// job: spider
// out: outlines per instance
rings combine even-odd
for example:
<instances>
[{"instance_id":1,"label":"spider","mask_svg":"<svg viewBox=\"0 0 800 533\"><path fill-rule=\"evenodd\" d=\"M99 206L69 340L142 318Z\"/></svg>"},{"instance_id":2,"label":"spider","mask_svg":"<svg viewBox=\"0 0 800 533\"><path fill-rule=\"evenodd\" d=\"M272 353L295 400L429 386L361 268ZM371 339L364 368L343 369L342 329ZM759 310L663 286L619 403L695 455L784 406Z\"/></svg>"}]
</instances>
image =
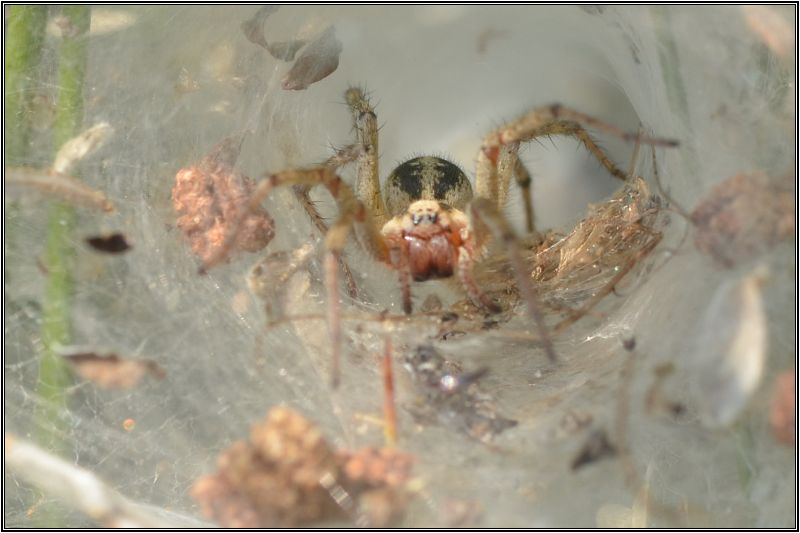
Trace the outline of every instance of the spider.
<instances>
[{"instance_id":1,"label":"spider","mask_svg":"<svg viewBox=\"0 0 800 533\"><path fill-rule=\"evenodd\" d=\"M237 224L214 255L206 260L201 268L203 272L226 259L247 216L256 209L275 187L290 185L308 188L324 185L337 203L340 216L326 232L324 269L327 298L327 316L332 352L332 384L338 384L342 335L337 270L346 241L352 230L372 257L398 272L405 314L412 313L411 279L418 282L457 276L473 303L491 313L500 312L500 306L479 288L473 277L473 267L485 253L489 238L493 236L505 245L520 294L526 305L548 359L554 363L557 358L545 325L529 275L521 256L518 240L502 212L513 175L524 195L527 231L534 231L530 194L530 174L517 155L520 144L541 136L568 135L576 137L612 175L626 181L627 175L615 165L589 135L583 125L595 127L626 140L662 146L675 146L677 142L629 133L592 117L557 104L537 108L486 134L478 154L474 192L466 175L457 165L440 157L422 156L403 162L388 175L381 196L378 163L378 126L376 113L361 88L349 88L344 95L353 118L357 142L337 152L324 163L306 168L289 169L266 175L258 184ZM351 162L356 162L356 179L352 188L337 175L339 168Z\"/></svg>"}]
</instances>

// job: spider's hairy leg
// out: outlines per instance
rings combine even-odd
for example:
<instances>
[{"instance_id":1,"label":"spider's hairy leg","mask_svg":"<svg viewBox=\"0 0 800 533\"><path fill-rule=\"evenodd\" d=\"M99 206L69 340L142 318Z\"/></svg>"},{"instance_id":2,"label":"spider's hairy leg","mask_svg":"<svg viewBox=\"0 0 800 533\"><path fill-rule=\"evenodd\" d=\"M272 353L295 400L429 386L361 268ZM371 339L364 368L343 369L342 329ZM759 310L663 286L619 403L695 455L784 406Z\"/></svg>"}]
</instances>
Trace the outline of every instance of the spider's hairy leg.
<instances>
[{"instance_id":1,"label":"spider's hairy leg","mask_svg":"<svg viewBox=\"0 0 800 533\"><path fill-rule=\"evenodd\" d=\"M502 311L501 307L479 288L473 277L473 267L475 263L475 259L467 250L462 248L459 254L457 270L457 274L460 281L466 290L471 301L477 306L483 307L493 313L498 313Z\"/></svg>"},{"instance_id":2,"label":"spider's hairy leg","mask_svg":"<svg viewBox=\"0 0 800 533\"><path fill-rule=\"evenodd\" d=\"M555 363L557 358L554 348L545 324L540 305L520 252L518 241L509 223L495 206L492 201L486 198L476 198L469 206L470 219L473 232L480 232L483 224L505 245L511 265L515 273L518 289L523 299L526 303L529 315L538 329L539 336L546 354L551 363Z\"/></svg>"},{"instance_id":3,"label":"spider's hairy leg","mask_svg":"<svg viewBox=\"0 0 800 533\"><path fill-rule=\"evenodd\" d=\"M364 148L356 160L357 167L356 178L354 189L357 196L372 214L378 225L382 226L388 219L387 213L380 189L379 164L378 126L376 113L363 89L351 86L345 93L345 100L352 114L357 143Z\"/></svg>"},{"instance_id":4,"label":"spider's hairy leg","mask_svg":"<svg viewBox=\"0 0 800 533\"><path fill-rule=\"evenodd\" d=\"M306 212L314 225L322 235L326 235L329 231L329 227L317 209L315 204L309 196L310 186L306 185L297 185L292 188L300 204ZM339 267L343 273L349 296L352 298L356 298L358 294L357 286L352 273L347 263L343 258L339 258Z\"/></svg>"},{"instance_id":5,"label":"spider's hairy leg","mask_svg":"<svg viewBox=\"0 0 800 533\"><path fill-rule=\"evenodd\" d=\"M532 181L530 173L520 158L516 155L514 167L514 175L517 183L520 188L522 196L526 220L526 232L533 233L535 228L534 223L534 216L531 192L531 185Z\"/></svg>"},{"instance_id":6,"label":"spider's hairy leg","mask_svg":"<svg viewBox=\"0 0 800 533\"><path fill-rule=\"evenodd\" d=\"M656 146L677 146L677 141L673 140L645 136L640 133L627 132L617 127L590 116L556 104L549 106L536 108L515 120L495 129L485 136L478 158L476 172L476 188L478 196L490 199L498 209L502 208L506 198L511 169L515 168L516 154L519 143L528 142L542 136L555 135L566 135L576 137L612 175L625 181L629 175L617 167L584 129L584 125L596 128L627 141L635 141Z\"/></svg>"}]
</instances>

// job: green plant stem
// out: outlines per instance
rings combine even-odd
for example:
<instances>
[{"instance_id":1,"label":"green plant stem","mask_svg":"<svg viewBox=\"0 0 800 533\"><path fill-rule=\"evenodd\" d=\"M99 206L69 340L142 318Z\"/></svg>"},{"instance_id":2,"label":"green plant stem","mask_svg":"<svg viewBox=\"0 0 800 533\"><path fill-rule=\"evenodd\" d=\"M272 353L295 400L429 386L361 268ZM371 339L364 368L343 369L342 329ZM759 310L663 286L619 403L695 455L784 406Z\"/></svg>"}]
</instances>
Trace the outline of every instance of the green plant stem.
<instances>
[{"instance_id":1,"label":"green plant stem","mask_svg":"<svg viewBox=\"0 0 800 533\"><path fill-rule=\"evenodd\" d=\"M70 343L70 302L73 286L70 268L74 254L73 235L77 217L73 207L63 204L54 204L49 210L45 255L44 261L48 273L45 292L41 327L42 349L39 369L38 392L41 406L34 418L40 444L54 451L63 450L66 444L62 419L66 404L66 390L72 381L65 361L57 352L57 346ZM56 149L80 131L83 112L83 85L87 59L87 43L86 36L90 21L90 7L70 5L61 8L68 34L64 36L59 55L58 84L59 88L54 127L54 145Z\"/></svg>"},{"instance_id":2,"label":"green plant stem","mask_svg":"<svg viewBox=\"0 0 800 533\"><path fill-rule=\"evenodd\" d=\"M5 122L5 157L7 166L18 165L24 161L28 154L31 127L29 122L32 93L31 88L34 73L39 63L44 40L47 17L47 6L16 5L8 7L7 29L6 33L4 106Z\"/></svg>"},{"instance_id":3,"label":"green plant stem","mask_svg":"<svg viewBox=\"0 0 800 533\"><path fill-rule=\"evenodd\" d=\"M30 156L29 152L31 127L30 123L33 79L40 61L47 20L47 6L14 5L8 7L5 50L4 130L4 165L11 166L23 164ZM4 211L5 230L4 235L4 248L7 254L10 248L12 235L9 229L17 213L16 204L7 202ZM9 278L8 270L4 268L7 283Z\"/></svg>"}]
</instances>

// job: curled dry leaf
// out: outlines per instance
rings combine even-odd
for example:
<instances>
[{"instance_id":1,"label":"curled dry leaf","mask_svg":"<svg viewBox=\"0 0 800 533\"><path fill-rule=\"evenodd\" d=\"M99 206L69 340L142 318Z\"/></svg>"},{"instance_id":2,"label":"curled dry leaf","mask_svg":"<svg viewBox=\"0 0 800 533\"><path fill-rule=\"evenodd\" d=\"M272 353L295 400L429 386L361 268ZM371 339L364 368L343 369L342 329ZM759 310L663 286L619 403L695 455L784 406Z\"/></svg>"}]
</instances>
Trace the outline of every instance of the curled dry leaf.
<instances>
[{"instance_id":1,"label":"curled dry leaf","mask_svg":"<svg viewBox=\"0 0 800 533\"><path fill-rule=\"evenodd\" d=\"M112 127L107 123L103 122L95 125L73 138L64 143L59 150L55 158L52 168L53 171L60 174L69 174L73 169L76 163L83 159L91 153L95 151L107 141L112 135L114 131Z\"/></svg>"},{"instance_id":2,"label":"curled dry leaf","mask_svg":"<svg viewBox=\"0 0 800 533\"><path fill-rule=\"evenodd\" d=\"M114 206L104 193L90 187L78 179L73 177L46 170L27 167L6 168L5 185L33 190L77 207L95 209L110 212L114 210Z\"/></svg>"},{"instance_id":3,"label":"curled dry leaf","mask_svg":"<svg viewBox=\"0 0 800 533\"><path fill-rule=\"evenodd\" d=\"M147 374L159 380L165 378L165 372L155 361L143 359L128 359L115 354L100 355L93 352L83 352L63 354L79 376L105 389L128 389L136 385Z\"/></svg>"},{"instance_id":4,"label":"curled dry leaf","mask_svg":"<svg viewBox=\"0 0 800 533\"><path fill-rule=\"evenodd\" d=\"M270 5L261 8L249 19L241 24L242 31L247 39L251 42L264 48L276 59L283 61L292 61L297 53L307 42L303 40L298 40L275 42L270 43L266 40L264 26L267 18L278 10L280 6Z\"/></svg>"},{"instance_id":5,"label":"curled dry leaf","mask_svg":"<svg viewBox=\"0 0 800 533\"><path fill-rule=\"evenodd\" d=\"M247 39L251 42L267 49L268 43L265 38L264 33L264 24L267 18L278 10L280 6L272 5L260 7L252 17L241 24L242 31Z\"/></svg>"},{"instance_id":6,"label":"curled dry leaf","mask_svg":"<svg viewBox=\"0 0 800 533\"><path fill-rule=\"evenodd\" d=\"M350 519L375 527L385 526L401 519L411 494L407 489L413 457L393 449L366 449L354 452L334 450L315 426L301 415L287 408L278 407L271 410L265 421L253 426L248 441L237 441L219 455L217 472L199 479L193 484L192 495L199 503L204 514L224 527L284 527L314 524L324 521Z\"/></svg>"},{"instance_id":7,"label":"curled dry leaf","mask_svg":"<svg viewBox=\"0 0 800 533\"><path fill-rule=\"evenodd\" d=\"M304 40L292 40L290 41L270 42L267 49L272 56L276 59L287 62L293 61L297 52L308 43Z\"/></svg>"},{"instance_id":8,"label":"curled dry leaf","mask_svg":"<svg viewBox=\"0 0 800 533\"><path fill-rule=\"evenodd\" d=\"M274 234L273 220L261 206L251 210L249 215L243 220L254 185L253 181L235 170L234 165L238 156L241 139L229 138L217 145L197 164L178 171L172 193L173 206L177 214L177 224L191 244L193 253L204 261L212 257L223 245L227 236L235 230L241 220L242 225L231 250L254 252L263 249L270 241Z\"/></svg>"},{"instance_id":9,"label":"curled dry leaf","mask_svg":"<svg viewBox=\"0 0 800 533\"><path fill-rule=\"evenodd\" d=\"M98 251L113 254L122 253L132 248L122 233L113 233L111 234L94 236L86 238L86 242L94 249Z\"/></svg>"},{"instance_id":10,"label":"curled dry leaf","mask_svg":"<svg viewBox=\"0 0 800 533\"><path fill-rule=\"evenodd\" d=\"M335 29L332 25L326 30L302 52L282 81L282 88L286 90L302 90L314 83L323 79L335 71L339 63L339 59L342 49L342 45L335 35Z\"/></svg>"}]
</instances>

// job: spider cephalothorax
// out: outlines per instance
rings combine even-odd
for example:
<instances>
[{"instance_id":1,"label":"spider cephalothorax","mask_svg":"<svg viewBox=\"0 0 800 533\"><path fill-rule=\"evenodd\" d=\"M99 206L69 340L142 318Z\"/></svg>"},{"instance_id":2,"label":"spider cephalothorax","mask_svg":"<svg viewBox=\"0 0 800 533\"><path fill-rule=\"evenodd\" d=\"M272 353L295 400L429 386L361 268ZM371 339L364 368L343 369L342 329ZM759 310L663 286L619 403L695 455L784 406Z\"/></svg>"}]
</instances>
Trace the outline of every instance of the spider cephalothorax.
<instances>
[{"instance_id":1,"label":"spider cephalothorax","mask_svg":"<svg viewBox=\"0 0 800 533\"><path fill-rule=\"evenodd\" d=\"M329 229L309 200L303 203L316 225L326 231L325 281L333 358L332 373L334 384L338 379L338 362L341 345L338 275L340 266L348 274L341 260L345 245L353 228L357 228L360 242L374 259L398 271L405 313L412 312L410 278L419 281L457 276L473 303L491 312L500 311L499 306L477 286L472 274L473 266L481 257L490 233L505 246L521 296L537 329L541 344L550 360L555 362L556 356L540 311L530 277L530 270L523 260L516 237L502 214L512 175L522 190L528 231L533 231L533 214L530 202L530 175L517 155L520 144L546 135L570 135L577 138L611 174L624 180L626 176L598 147L581 124L594 126L627 140L634 139L644 143L675 146L675 142L649 138L625 132L591 117L558 105L537 108L486 135L478 155L475 182L476 199L468 178L455 164L438 157L416 157L401 164L388 176L382 196L378 168L378 130L376 114L362 90L350 87L344 95L352 113L357 143L339 151L323 164L299 169L289 169L266 176L258 185L235 229L229 233L216 254L205 261L203 270L225 260L232 249L250 213L256 210L274 187L284 185L302 186L301 195L306 194L309 186L324 185L338 204L340 215ZM338 169L349 162L356 162L356 180L352 187L339 178Z\"/></svg>"},{"instance_id":2,"label":"spider cephalothorax","mask_svg":"<svg viewBox=\"0 0 800 533\"><path fill-rule=\"evenodd\" d=\"M469 240L469 222L462 210L472 198L472 189L466 176L455 164L437 157L418 157L399 165L389 177L384 187L384 198L388 212L394 217L383 226L381 233L389 246L392 264L398 269L406 268L415 281L451 277L456 270L462 248Z\"/></svg>"}]
</instances>

